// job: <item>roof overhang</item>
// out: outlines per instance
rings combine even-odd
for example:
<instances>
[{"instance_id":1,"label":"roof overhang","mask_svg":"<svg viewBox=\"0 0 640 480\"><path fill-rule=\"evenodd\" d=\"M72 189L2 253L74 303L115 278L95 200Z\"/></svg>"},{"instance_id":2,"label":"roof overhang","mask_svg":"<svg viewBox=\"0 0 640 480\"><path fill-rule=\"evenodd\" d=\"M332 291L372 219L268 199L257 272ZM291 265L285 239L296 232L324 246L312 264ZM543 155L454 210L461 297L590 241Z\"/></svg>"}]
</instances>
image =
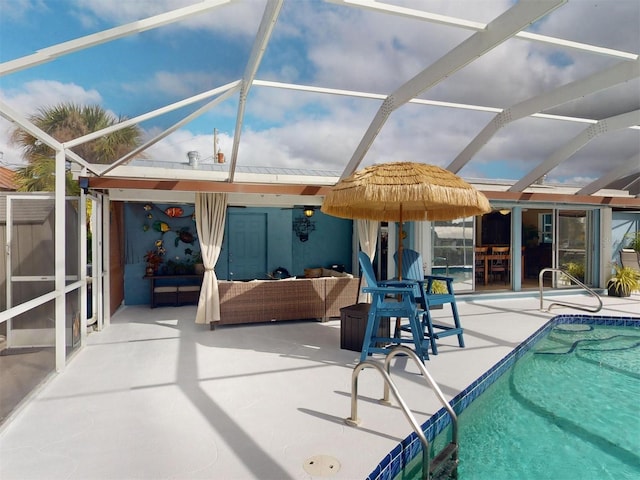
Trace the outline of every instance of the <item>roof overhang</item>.
<instances>
[{"instance_id":1,"label":"roof overhang","mask_svg":"<svg viewBox=\"0 0 640 480\"><path fill-rule=\"evenodd\" d=\"M89 189L107 191L112 200L180 202L193 203L196 192L217 192L230 194L230 205L241 205L282 206L298 204L319 205L334 183L322 185L308 185L296 183L262 183L242 182L237 178L232 184L226 181L200 180L100 177L81 177L81 184ZM535 203L603 206L640 209L640 198L634 197L623 191L603 190L597 195L576 195L577 187L568 187L545 185L531 186L523 192L508 192L509 185L475 184L474 186L484 193L490 201L513 203Z\"/></svg>"}]
</instances>

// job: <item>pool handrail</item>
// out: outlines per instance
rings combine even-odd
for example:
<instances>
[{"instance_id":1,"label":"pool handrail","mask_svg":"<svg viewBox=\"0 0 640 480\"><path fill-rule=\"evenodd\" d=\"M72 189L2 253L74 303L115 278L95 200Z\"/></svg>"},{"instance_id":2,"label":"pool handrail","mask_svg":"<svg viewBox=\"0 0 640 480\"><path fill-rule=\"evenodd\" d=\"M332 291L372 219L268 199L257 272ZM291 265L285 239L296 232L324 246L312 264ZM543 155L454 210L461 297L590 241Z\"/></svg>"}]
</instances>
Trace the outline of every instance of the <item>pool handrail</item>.
<instances>
[{"instance_id":1,"label":"pool handrail","mask_svg":"<svg viewBox=\"0 0 640 480\"><path fill-rule=\"evenodd\" d=\"M359 363L355 366L352 375L351 416L345 419L345 423L352 426L357 426L361 423L357 415L358 377L359 373L365 368L372 367L379 371L384 381L384 393L380 403L390 406L389 392L392 392L400 407L422 444L423 448L423 457L422 461L423 475L425 479L431 478L437 470L441 470L447 460L451 459L453 463L451 472L457 471L458 461L458 431L457 416L437 384L415 352L408 347L400 345L390 350L386 357L384 367L372 360L366 360ZM406 355L413 359L418 366L423 376L451 417L452 425L452 441L440 452L436 455L432 467L429 455L429 443L422 429L401 396L396 385L391 378L390 371L390 361L398 354Z\"/></svg>"},{"instance_id":2,"label":"pool handrail","mask_svg":"<svg viewBox=\"0 0 640 480\"><path fill-rule=\"evenodd\" d=\"M546 267L542 269L539 274L540 311L545 311L544 307L543 290L543 277L546 272L557 272L564 275L583 288L592 296L596 298L599 304L598 307L591 308L572 303L560 302L551 302L546 310L548 313L553 306L563 306L580 310L592 313L598 313L603 307L603 303L601 297L591 288L564 270L557 268Z\"/></svg>"}]
</instances>

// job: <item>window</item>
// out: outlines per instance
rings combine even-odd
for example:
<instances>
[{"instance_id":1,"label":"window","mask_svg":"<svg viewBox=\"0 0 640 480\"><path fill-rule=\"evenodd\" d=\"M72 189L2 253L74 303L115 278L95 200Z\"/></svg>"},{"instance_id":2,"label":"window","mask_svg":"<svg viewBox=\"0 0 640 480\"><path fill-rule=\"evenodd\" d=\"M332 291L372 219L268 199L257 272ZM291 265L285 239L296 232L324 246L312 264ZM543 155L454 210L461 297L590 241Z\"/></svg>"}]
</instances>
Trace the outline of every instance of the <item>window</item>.
<instances>
[{"instance_id":1,"label":"window","mask_svg":"<svg viewBox=\"0 0 640 480\"><path fill-rule=\"evenodd\" d=\"M553 213L544 213L539 215L539 230L542 234L541 243L551 244L553 240Z\"/></svg>"}]
</instances>

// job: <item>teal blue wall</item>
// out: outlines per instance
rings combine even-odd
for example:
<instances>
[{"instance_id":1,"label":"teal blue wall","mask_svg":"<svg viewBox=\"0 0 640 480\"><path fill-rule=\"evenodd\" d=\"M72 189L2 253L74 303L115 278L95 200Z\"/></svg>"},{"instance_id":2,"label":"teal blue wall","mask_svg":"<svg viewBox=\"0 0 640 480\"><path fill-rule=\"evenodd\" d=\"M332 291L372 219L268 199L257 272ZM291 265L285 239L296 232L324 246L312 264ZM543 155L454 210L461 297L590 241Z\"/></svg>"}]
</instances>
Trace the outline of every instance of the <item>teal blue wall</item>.
<instances>
[{"instance_id":1,"label":"teal blue wall","mask_svg":"<svg viewBox=\"0 0 640 480\"><path fill-rule=\"evenodd\" d=\"M251 207L245 208L229 207L228 214L242 214L242 212L265 213L267 217L267 264L270 272L279 267L285 267L293 276L303 276L305 268L328 267L334 264L342 264L351 273L352 243L352 221L325 215L317 209L311 220L315 222L316 228L310 234L307 242L301 242L292 230L293 219L303 214L300 209L262 208ZM176 232L184 228L197 237L195 222L192 217L194 205L167 205L129 202L124 205L125 239L125 301L126 305L148 304L150 296L148 281L144 280L146 264L144 258L146 251L155 249L155 241L162 238L166 250L165 259L173 259L183 261L188 258L184 249L200 250L197 240L193 246L180 241L175 246ZM227 243L226 235L215 271L219 279L228 279ZM168 217L164 212L166 208L177 206L183 209L183 216L179 218ZM171 230L163 234L153 229L154 221L162 221L170 226ZM147 204L152 206L152 210L144 210ZM153 218L147 218L150 213Z\"/></svg>"},{"instance_id":2,"label":"teal blue wall","mask_svg":"<svg viewBox=\"0 0 640 480\"><path fill-rule=\"evenodd\" d=\"M324 214L317 209L312 219L316 225L315 231L311 232L307 241L303 243L297 238L290 224L289 229L292 238L291 262L292 268L291 275L303 275L305 268L323 267L327 268L334 264L344 265L347 271L351 274L352 242L352 221L341 219ZM300 210L294 210L293 219L301 214Z\"/></svg>"}]
</instances>

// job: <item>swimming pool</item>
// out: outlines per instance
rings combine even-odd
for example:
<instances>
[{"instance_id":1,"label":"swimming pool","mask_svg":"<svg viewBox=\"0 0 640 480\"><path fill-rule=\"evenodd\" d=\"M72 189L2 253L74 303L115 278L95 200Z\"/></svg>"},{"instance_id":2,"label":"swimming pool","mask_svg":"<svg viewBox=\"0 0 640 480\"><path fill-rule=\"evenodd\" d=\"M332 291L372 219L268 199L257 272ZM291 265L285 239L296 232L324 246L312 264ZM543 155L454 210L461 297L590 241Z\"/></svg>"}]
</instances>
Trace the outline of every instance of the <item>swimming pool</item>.
<instances>
[{"instance_id":1,"label":"swimming pool","mask_svg":"<svg viewBox=\"0 0 640 480\"><path fill-rule=\"evenodd\" d=\"M502 360L453 399L451 403L459 418L460 457L459 478L476 480L510 478L636 478L640 473L640 442L637 400L640 396L640 318L598 317L579 315L562 315L552 319ZM388 455L367 478L372 479L405 479L420 478L421 444L416 435L412 433ZM439 451L449 440L449 417L442 408L422 426L433 452ZM511 425L513 419L521 421Z\"/></svg>"}]
</instances>

